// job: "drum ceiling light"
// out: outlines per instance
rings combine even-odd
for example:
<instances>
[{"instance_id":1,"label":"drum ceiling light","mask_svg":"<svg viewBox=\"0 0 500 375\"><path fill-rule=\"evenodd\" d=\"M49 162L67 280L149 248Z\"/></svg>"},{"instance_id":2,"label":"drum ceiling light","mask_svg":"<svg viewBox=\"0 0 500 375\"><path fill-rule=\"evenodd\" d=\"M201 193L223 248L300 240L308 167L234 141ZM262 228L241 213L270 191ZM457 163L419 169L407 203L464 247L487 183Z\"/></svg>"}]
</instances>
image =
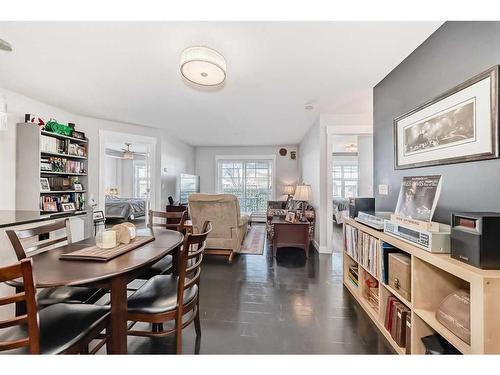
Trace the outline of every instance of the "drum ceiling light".
<instances>
[{"instance_id":1,"label":"drum ceiling light","mask_svg":"<svg viewBox=\"0 0 500 375\"><path fill-rule=\"evenodd\" d=\"M181 59L181 66L180 68L182 76L189 81L195 84L203 86L216 86L221 84L225 81L226 75L226 62L223 56L216 51L210 48L202 46L196 46L194 47L189 47L182 52Z\"/></svg>"}]
</instances>

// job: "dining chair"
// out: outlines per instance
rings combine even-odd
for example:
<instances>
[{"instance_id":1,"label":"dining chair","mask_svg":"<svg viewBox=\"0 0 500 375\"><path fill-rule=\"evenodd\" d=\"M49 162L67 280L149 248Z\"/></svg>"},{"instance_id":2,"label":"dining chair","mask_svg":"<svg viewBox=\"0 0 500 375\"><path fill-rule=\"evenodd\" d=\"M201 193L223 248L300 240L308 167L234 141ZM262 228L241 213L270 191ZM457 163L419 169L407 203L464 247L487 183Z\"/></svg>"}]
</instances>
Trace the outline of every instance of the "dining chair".
<instances>
[{"instance_id":1,"label":"dining chair","mask_svg":"<svg viewBox=\"0 0 500 375\"><path fill-rule=\"evenodd\" d=\"M57 222L23 230L6 230L6 233L13 247L19 261L29 257L29 253L35 251L49 251L56 246L60 245L64 242L71 243L71 233L68 219ZM68 287L44 288L37 295L38 306L42 308L57 303L63 302L70 303L94 303L105 294L104 290L99 288L85 287ZM18 282L7 283L14 287L19 288ZM61 232L59 237L56 232Z\"/></svg>"},{"instance_id":2,"label":"dining chair","mask_svg":"<svg viewBox=\"0 0 500 375\"><path fill-rule=\"evenodd\" d=\"M98 337L107 328L110 312L110 307L87 304L73 304L59 303L51 305L37 312L36 291L32 271L32 262L31 258L26 258L17 263L0 268L0 282L9 281L21 278L23 282L23 289L12 295L0 297L0 306L23 302L25 306L26 313L0 322L0 352L11 354L29 353L34 354L73 354L80 353L84 354L89 353L88 348L90 342ZM104 345L105 339L91 351L94 353Z\"/></svg>"},{"instance_id":3,"label":"dining chair","mask_svg":"<svg viewBox=\"0 0 500 375\"><path fill-rule=\"evenodd\" d=\"M158 228L169 229L178 231L184 234L184 224L187 218L187 211L170 213L150 210L149 213L149 227L153 229ZM137 278L142 279L149 279L157 275L166 274L171 272L173 267L171 255L167 255L147 269ZM167 221L169 217L179 218L179 222L175 225L168 226ZM161 220L154 220L159 219Z\"/></svg>"},{"instance_id":4,"label":"dining chair","mask_svg":"<svg viewBox=\"0 0 500 375\"><path fill-rule=\"evenodd\" d=\"M212 229L211 222L206 221L200 234L186 234L181 250L178 275L159 275L150 279L128 298L128 307L127 320L135 323L140 322L152 323L153 327L160 325L160 329L149 331L142 331L129 329L128 334L134 336L146 336L150 337L176 334L176 350L177 354L182 354L182 329L194 321L197 342L196 347L198 348L201 335L201 327L199 315L199 294L201 266L206 245L206 238ZM164 331L161 324L174 321L174 327Z\"/></svg>"}]
</instances>

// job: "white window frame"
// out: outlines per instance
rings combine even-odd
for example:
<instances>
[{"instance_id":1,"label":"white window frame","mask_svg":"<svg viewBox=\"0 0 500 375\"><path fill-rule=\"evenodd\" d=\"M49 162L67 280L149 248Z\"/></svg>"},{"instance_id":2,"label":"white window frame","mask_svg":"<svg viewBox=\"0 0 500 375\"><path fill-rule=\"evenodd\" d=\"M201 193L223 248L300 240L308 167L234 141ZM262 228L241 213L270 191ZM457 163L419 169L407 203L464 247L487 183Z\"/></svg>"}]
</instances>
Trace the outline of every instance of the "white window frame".
<instances>
[{"instance_id":1,"label":"white window frame","mask_svg":"<svg viewBox=\"0 0 500 375\"><path fill-rule=\"evenodd\" d=\"M219 165L219 161L257 161L262 160L271 161L271 179L272 183L271 196L270 200L275 200L276 194L276 155L216 155L215 160L215 167L216 189L218 193L222 193L222 188L220 184Z\"/></svg>"},{"instance_id":2,"label":"white window frame","mask_svg":"<svg viewBox=\"0 0 500 375\"><path fill-rule=\"evenodd\" d=\"M356 182L356 193L355 197L359 197L359 167L358 163L353 161L354 162L342 162L336 163L334 162L332 170L332 180L336 180L334 176L335 171L334 170L335 167L341 167L341 178L337 180L341 182L341 197L345 197L345 186L346 188L345 182ZM345 170L345 167L356 167L357 171L358 177L357 179L349 178L345 178L344 174ZM334 188L334 184L332 184L332 188ZM333 198L338 196L333 195ZM333 189L331 193L333 194Z\"/></svg>"}]
</instances>

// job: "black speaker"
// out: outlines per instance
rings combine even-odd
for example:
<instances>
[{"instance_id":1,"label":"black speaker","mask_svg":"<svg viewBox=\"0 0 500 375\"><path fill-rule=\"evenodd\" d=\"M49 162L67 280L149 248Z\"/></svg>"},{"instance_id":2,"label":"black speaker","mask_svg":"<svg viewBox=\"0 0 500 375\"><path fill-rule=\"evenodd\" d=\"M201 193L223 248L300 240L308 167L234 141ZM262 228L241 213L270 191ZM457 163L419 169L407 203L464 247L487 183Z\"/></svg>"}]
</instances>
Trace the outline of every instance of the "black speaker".
<instances>
[{"instance_id":1,"label":"black speaker","mask_svg":"<svg viewBox=\"0 0 500 375\"><path fill-rule=\"evenodd\" d=\"M366 197L362 198L349 198L349 218L356 218L359 212L365 212L374 215L375 213L375 198L369 198Z\"/></svg>"},{"instance_id":2,"label":"black speaker","mask_svg":"<svg viewBox=\"0 0 500 375\"><path fill-rule=\"evenodd\" d=\"M451 244L451 257L476 267L483 269L500 269L500 251L499 247L500 239L500 213L494 212L468 212L464 213L452 213Z\"/></svg>"}]
</instances>

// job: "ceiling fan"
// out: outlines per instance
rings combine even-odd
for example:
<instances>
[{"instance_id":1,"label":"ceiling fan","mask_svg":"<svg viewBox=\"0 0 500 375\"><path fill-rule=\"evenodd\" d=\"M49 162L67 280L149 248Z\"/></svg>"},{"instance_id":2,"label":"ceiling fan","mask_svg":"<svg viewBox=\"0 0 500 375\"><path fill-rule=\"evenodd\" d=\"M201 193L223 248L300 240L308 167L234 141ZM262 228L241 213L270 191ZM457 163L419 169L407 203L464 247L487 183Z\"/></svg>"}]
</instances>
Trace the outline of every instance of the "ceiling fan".
<instances>
[{"instance_id":1,"label":"ceiling fan","mask_svg":"<svg viewBox=\"0 0 500 375\"><path fill-rule=\"evenodd\" d=\"M122 148L122 159L127 160L133 160L135 154L138 155L147 156L147 153L139 152L137 152L130 150L131 143L126 142L125 144L126 148Z\"/></svg>"}]
</instances>

